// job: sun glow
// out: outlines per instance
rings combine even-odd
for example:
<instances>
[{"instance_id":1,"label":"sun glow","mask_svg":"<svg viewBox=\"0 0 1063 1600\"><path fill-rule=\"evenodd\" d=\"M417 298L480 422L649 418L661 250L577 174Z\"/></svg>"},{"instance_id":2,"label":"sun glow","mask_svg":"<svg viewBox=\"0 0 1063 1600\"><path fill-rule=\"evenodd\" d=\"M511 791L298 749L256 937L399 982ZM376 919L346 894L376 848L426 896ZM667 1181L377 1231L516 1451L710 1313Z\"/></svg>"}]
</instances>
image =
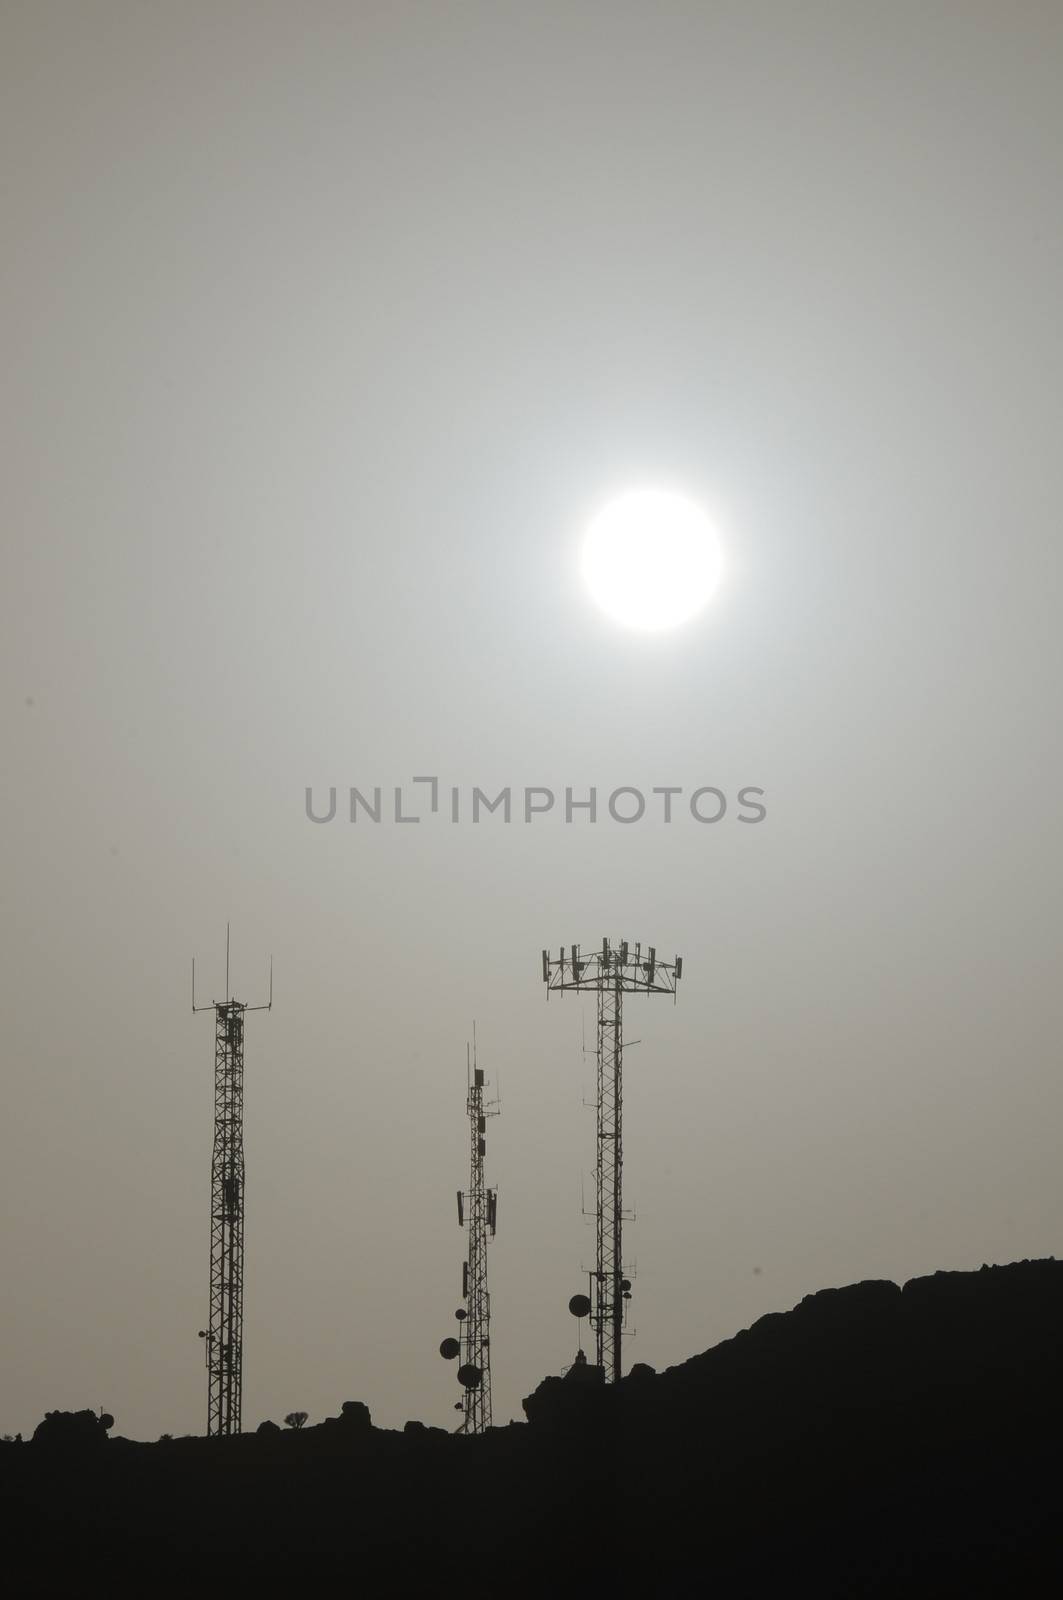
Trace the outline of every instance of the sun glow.
<instances>
[{"instance_id":1,"label":"sun glow","mask_svg":"<svg viewBox=\"0 0 1063 1600\"><path fill-rule=\"evenodd\" d=\"M616 621L642 631L663 631L680 625L702 610L718 585L722 568L722 553L716 530L707 515L695 504L679 494L655 490L637 490L610 501L591 521L582 549L581 569L595 603Z\"/></svg>"}]
</instances>

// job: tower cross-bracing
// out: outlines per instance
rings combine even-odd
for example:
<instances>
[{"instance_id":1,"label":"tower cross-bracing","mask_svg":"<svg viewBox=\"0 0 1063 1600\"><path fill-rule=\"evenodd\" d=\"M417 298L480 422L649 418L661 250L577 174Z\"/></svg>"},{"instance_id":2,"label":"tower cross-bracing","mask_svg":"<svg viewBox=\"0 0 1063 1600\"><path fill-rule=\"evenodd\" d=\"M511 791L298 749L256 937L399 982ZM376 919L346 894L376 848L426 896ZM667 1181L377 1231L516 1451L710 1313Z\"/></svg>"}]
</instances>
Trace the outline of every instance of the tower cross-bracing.
<instances>
[{"instance_id":1,"label":"tower cross-bracing","mask_svg":"<svg viewBox=\"0 0 1063 1600\"><path fill-rule=\"evenodd\" d=\"M670 962L658 961L654 947L630 946L627 941L612 944L604 938L600 950L583 957L579 946L562 947L556 959L546 949L542 953L542 975L548 994L569 992L594 993L597 1004L596 1062L597 1072L596 1219L596 1260L592 1283L590 1321L595 1335L597 1364L608 1381L616 1382L621 1376L621 1343L630 1288L623 1261L623 995L632 993L674 995L682 972L682 957Z\"/></svg>"},{"instance_id":2,"label":"tower cross-bracing","mask_svg":"<svg viewBox=\"0 0 1063 1600\"><path fill-rule=\"evenodd\" d=\"M240 1434L242 1413L245 1188L243 1119L244 1097L244 1025L246 1012L272 1008L272 962L269 1001L263 1006L250 1006L229 996L228 930L226 964L226 1000L199 1007L195 1002L195 974L193 962L193 1011L211 1009L215 1012L214 1125L211 1178L209 1327L202 1331L208 1375L208 1436Z\"/></svg>"},{"instance_id":3,"label":"tower cross-bracing","mask_svg":"<svg viewBox=\"0 0 1063 1600\"><path fill-rule=\"evenodd\" d=\"M459 1431L469 1435L482 1433L492 1426L490 1303L488 1283L488 1240L495 1235L497 1220L497 1189L487 1187L485 1176L487 1118L498 1113L498 1102L485 1099L486 1080L483 1070L478 1067L474 1045L469 1069L466 1108L469 1124L470 1160L468 1189L457 1191L458 1223L467 1230L467 1253L462 1265L462 1306L456 1311L460 1337L444 1339L439 1352L446 1359L459 1359L457 1376L464 1392L456 1406L464 1415Z\"/></svg>"}]
</instances>

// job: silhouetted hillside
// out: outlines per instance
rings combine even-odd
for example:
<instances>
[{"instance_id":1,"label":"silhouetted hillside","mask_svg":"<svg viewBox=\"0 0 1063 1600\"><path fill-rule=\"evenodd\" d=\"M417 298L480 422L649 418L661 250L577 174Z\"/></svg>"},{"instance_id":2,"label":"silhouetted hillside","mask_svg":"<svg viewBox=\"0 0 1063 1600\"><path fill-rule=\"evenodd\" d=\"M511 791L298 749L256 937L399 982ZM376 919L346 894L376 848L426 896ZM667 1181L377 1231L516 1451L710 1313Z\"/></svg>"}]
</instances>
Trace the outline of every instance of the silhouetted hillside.
<instances>
[{"instance_id":1,"label":"silhouetted hillside","mask_svg":"<svg viewBox=\"0 0 1063 1600\"><path fill-rule=\"evenodd\" d=\"M746 1332L659 1375L639 1366L615 1389L580 1375L546 1380L524 1404L529 1421L471 1440L412 1424L403 1433L374 1429L356 1404L330 1422L295 1432L265 1431L222 1442L191 1438L146 1445L107 1437L101 1427L50 1420L30 1443L0 1447L3 1497L11 1516L6 1572L35 1573L45 1588L101 1578L114 1590L191 1585L210 1594L242 1578L304 1584L331 1578L374 1592L592 1593L630 1590L659 1594L773 1595L800 1586L819 1594L1048 1594L1063 1576L1059 1536L1063 1263L1038 1261L890 1284L872 1281L807 1297L791 1313L767 1315Z\"/></svg>"}]
</instances>

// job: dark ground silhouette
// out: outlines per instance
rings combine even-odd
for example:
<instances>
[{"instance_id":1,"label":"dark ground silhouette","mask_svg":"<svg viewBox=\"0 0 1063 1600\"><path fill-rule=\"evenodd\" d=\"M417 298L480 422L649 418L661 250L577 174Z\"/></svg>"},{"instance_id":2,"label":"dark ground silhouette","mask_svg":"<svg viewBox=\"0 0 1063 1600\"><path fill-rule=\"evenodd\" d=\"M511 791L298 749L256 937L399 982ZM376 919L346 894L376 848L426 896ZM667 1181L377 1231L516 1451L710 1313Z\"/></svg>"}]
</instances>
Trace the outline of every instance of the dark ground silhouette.
<instances>
[{"instance_id":1,"label":"dark ground silhouette","mask_svg":"<svg viewBox=\"0 0 1063 1600\"><path fill-rule=\"evenodd\" d=\"M371 1595L418 1593L720 1595L1046 1595L1061 1591L1063 1263L1036 1261L894 1283L868 1282L809 1296L789 1313L768 1315L737 1337L659 1375L639 1366L617 1387L550 1377L524 1402L528 1420L471 1440L412 1423L403 1433L374 1429L364 1406L349 1401L338 1418L299 1430L267 1428L231 1440L181 1439L145 1444L109 1437L92 1414L51 1414L29 1443L0 1445L0 1491L7 1514L4 1572L32 1593L102 1581L111 1592L234 1588L275 1579L302 1593L337 1581Z\"/></svg>"}]
</instances>

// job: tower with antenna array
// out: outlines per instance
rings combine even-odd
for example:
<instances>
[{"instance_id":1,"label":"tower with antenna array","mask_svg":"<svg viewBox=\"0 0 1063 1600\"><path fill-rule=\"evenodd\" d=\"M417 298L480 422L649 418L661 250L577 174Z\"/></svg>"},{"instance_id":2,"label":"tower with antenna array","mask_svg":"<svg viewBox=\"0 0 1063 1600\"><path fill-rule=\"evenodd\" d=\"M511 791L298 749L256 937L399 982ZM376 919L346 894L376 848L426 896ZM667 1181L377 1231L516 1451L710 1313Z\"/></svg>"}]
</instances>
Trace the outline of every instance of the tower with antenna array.
<instances>
[{"instance_id":1,"label":"tower with antenna array","mask_svg":"<svg viewBox=\"0 0 1063 1600\"><path fill-rule=\"evenodd\" d=\"M240 1434L242 1413L245 1174L243 1131L244 1076L244 1020L248 1011L271 1009L273 984L271 959L268 1002L254 1007L231 997L229 978L229 930L227 925L225 1001L196 1005L194 959L192 967L192 1013L212 1009L215 1014L214 1131L211 1182L211 1226L209 1324L199 1335L204 1340L208 1382L208 1436Z\"/></svg>"},{"instance_id":2,"label":"tower with antenna array","mask_svg":"<svg viewBox=\"0 0 1063 1600\"><path fill-rule=\"evenodd\" d=\"M659 961L653 946L643 955L640 945L614 944L603 938L601 949L584 958L578 945L562 949L555 960L546 949L542 953L542 975L548 993L594 993L597 1005L596 1263L590 1282L591 1296L574 1295L569 1307L578 1318L589 1314L596 1341L596 1361L607 1382L617 1382L621 1376L621 1346L631 1282L625 1275L622 1248L623 1205L622 1200L623 1157L622 1132L623 995L629 993L674 995L682 972L682 958L677 956L672 963Z\"/></svg>"},{"instance_id":3,"label":"tower with antenna array","mask_svg":"<svg viewBox=\"0 0 1063 1600\"><path fill-rule=\"evenodd\" d=\"M467 1226L468 1250L462 1269L462 1295L464 1303L455 1313L459 1326L459 1337L443 1339L439 1353L447 1360L459 1359L457 1374L464 1395L454 1408L464 1412L459 1432L479 1435L492 1426L490 1327L490 1299L488 1287L488 1238L495 1236L497 1219L497 1189L488 1188L485 1182L486 1133L488 1117L498 1114L499 1102L485 1100L486 1078L476 1062L475 1029L472 1059L467 1068L468 1083L466 1104L470 1134L470 1171L468 1191L457 1191L458 1226Z\"/></svg>"}]
</instances>

